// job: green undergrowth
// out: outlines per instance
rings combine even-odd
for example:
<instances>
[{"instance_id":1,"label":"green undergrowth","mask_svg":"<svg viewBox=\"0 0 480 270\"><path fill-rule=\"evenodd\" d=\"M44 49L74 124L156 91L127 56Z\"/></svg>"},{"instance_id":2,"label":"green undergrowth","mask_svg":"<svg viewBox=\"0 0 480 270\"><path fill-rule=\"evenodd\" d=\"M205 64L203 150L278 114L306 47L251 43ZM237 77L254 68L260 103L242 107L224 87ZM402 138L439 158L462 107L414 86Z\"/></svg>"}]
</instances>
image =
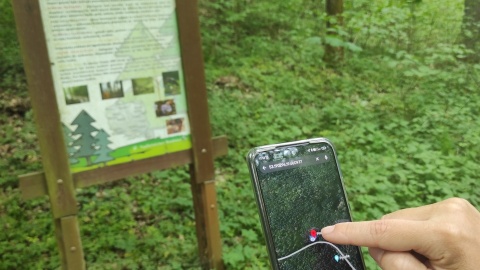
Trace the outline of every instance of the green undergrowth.
<instances>
[{"instance_id":1,"label":"green undergrowth","mask_svg":"<svg viewBox=\"0 0 480 270\"><path fill-rule=\"evenodd\" d=\"M255 146L316 137L327 137L336 145L354 220L370 220L401 208L419 206L455 196L464 198L479 208L480 135L480 64L468 61L475 52L460 43L463 1L406 1L360 0L345 5L345 28L330 29L336 34L327 35L324 25L327 18L320 4L296 0L247 2L219 0L201 2L200 8L210 115L213 135L228 135L229 154L216 160L217 197L223 248L223 259L227 269L268 269L268 260L245 159L246 151ZM104 185L77 190L81 234L88 269L199 269L199 263L188 168L181 168L151 173ZM59 261L48 200L44 197L28 201L21 201L17 175L42 170L32 114L26 93L26 84L18 56L2 54L0 92L0 269L59 269ZM332 68L323 62L325 44L343 47L345 51L344 61ZM17 51L14 44L4 40L13 33L0 28L5 51ZM366 253L367 269L378 269ZM7 18L0 22L5 25L13 22Z\"/></svg>"}]
</instances>

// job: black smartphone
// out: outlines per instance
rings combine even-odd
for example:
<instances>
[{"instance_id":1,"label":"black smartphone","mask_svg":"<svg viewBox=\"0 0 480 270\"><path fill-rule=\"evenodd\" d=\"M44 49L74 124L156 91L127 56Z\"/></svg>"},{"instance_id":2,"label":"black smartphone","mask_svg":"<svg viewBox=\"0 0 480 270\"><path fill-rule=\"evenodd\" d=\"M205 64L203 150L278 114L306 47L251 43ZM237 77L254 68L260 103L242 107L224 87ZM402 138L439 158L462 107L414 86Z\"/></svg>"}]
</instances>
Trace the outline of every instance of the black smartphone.
<instances>
[{"instance_id":1,"label":"black smartphone","mask_svg":"<svg viewBox=\"0 0 480 270\"><path fill-rule=\"evenodd\" d=\"M280 269L365 270L364 263L360 248L355 246L336 245L323 239L320 231L323 227L341 222L351 221L350 211L335 150L331 142L324 138L312 139L258 147L253 149L248 153L247 158L251 176L271 264L273 269Z\"/></svg>"}]
</instances>

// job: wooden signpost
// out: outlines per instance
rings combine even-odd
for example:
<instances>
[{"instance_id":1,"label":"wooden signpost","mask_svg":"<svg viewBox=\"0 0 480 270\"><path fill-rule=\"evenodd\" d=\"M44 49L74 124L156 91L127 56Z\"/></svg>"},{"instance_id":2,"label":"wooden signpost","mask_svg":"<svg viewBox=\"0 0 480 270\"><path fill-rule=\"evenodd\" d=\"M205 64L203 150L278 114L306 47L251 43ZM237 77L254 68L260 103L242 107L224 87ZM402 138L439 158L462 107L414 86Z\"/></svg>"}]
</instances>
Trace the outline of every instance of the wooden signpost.
<instances>
[{"instance_id":1,"label":"wooden signpost","mask_svg":"<svg viewBox=\"0 0 480 270\"><path fill-rule=\"evenodd\" d=\"M86 269L77 215L78 211L75 189L122 179L138 174L190 164L191 186L195 214L197 238L201 264L204 269L223 269L214 175L213 159L227 153L227 141L225 137L211 137L198 16L197 0L149 0L101 1L73 0L12 0L36 126L44 171L20 176L20 187L24 200L48 194L55 226L55 234L60 252L62 269Z\"/></svg>"}]
</instances>

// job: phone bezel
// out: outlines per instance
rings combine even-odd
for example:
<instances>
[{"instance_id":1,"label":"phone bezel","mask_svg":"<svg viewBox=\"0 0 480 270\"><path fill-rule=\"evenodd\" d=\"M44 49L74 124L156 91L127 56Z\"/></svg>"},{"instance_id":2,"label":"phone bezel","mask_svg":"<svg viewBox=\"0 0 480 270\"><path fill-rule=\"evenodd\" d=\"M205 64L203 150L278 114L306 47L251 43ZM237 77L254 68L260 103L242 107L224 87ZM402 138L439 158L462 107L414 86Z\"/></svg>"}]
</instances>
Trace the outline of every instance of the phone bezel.
<instances>
[{"instance_id":1,"label":"phone bezel","mask_svg":"<svg viewBox=\"0 0 480 270\"><path fill-rule=\"evenodd\" d=\"M256 199L261 221L262 229L264 233L270 260L272 268L276 270L279 269L278 260L275 250L272 233L269 227L269 222L267 217L265 205L263 201L263 197L261 193L258 175L256 170L255 157L260 153L273 150L281 147L292 146L303 146L311 144L326 143L331 147L339 176L344 197L346 201L347 209L350 219L352 220L351 212L349 203L344 184L344 182L335 148L332 142L326 138L321 137L317 138L296 141L274 144L267 145L256 147L250 150L247 155L247 160ZM365 268L363 256L359 247L358 248L360 253L363 270Z\"/></svg>"}]
</instances>

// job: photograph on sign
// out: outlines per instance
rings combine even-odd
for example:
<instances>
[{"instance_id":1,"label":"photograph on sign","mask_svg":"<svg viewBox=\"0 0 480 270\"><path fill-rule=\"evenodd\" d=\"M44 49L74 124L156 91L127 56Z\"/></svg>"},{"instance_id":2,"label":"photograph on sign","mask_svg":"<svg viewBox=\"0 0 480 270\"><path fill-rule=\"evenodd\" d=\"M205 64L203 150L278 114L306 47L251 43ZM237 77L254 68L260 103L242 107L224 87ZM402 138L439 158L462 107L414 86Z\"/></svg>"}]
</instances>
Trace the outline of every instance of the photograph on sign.
<instances>
[{"instance_id":1,"label":"photograph on sign","mask_svg":"<svg viewBox=\"0 0 480 270\"><path fill-rule=\"evenodd\" d=\"M113 0L95 1L79 0L71 1L47 0L40 2L43 21L54 82L56 97L62 123L71 171L76 172L138 160L184 150L191 148L190 132L184 84L174 0L131 0L119 1Z\"/></svg>"}]
</instances>

